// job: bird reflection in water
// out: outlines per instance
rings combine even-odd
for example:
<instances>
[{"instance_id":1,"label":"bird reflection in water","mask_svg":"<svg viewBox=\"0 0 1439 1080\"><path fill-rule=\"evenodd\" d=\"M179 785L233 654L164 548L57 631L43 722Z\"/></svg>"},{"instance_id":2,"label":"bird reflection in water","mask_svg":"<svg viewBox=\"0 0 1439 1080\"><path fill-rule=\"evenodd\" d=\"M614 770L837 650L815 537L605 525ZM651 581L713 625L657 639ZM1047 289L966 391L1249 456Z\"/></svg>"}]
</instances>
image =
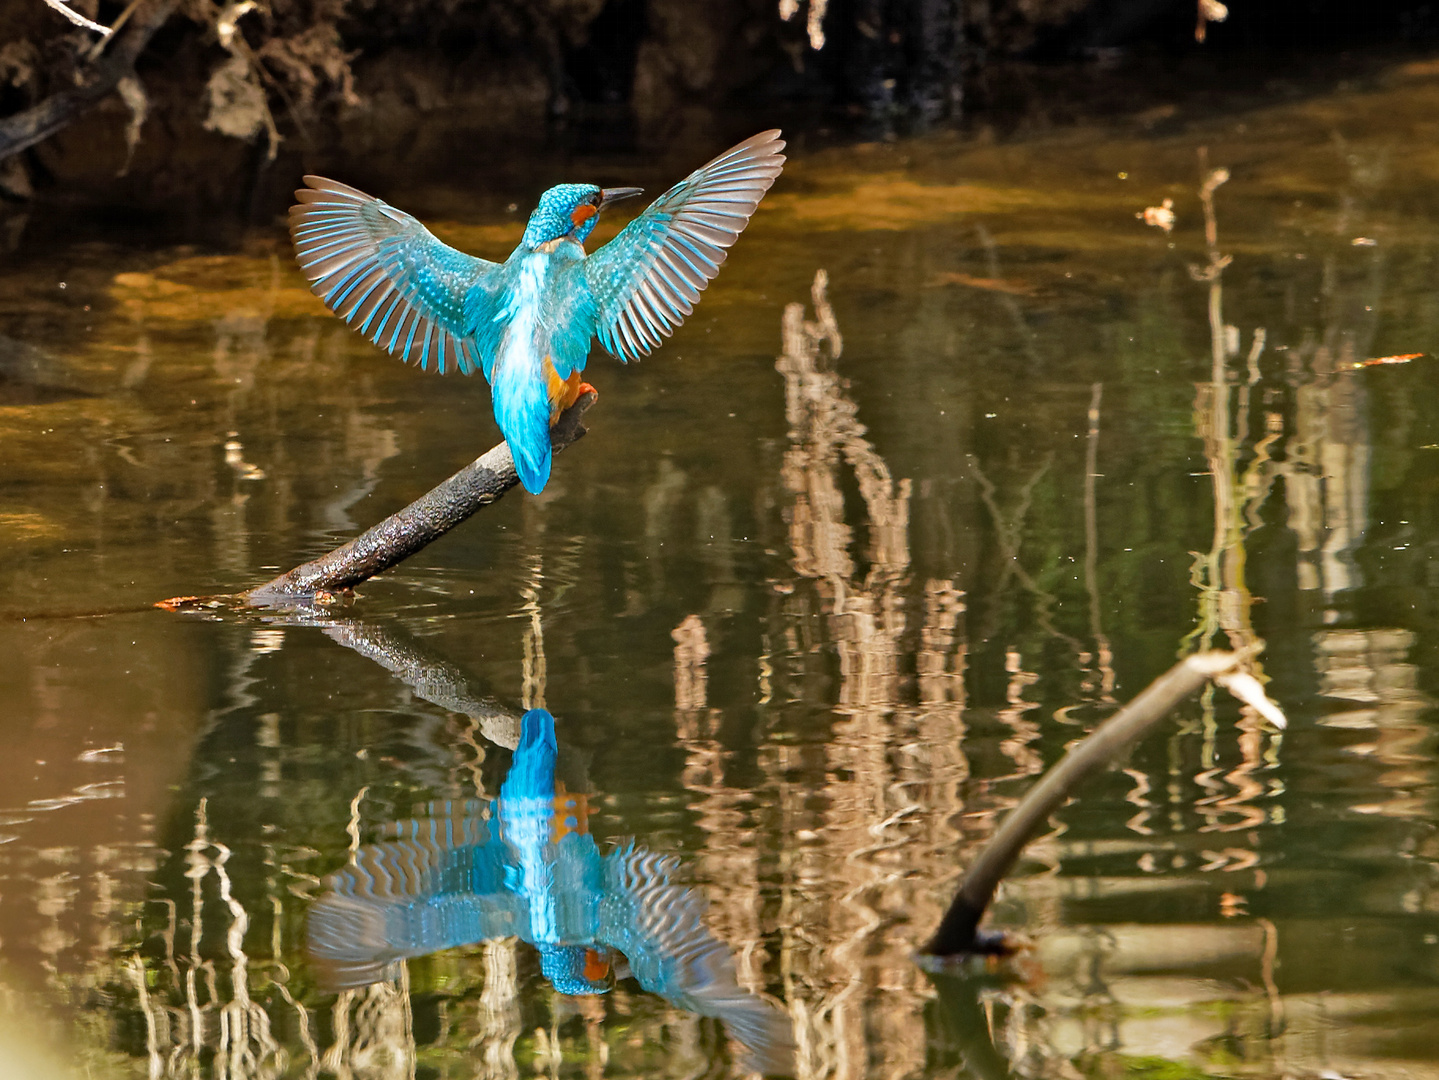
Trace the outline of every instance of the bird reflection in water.
<instances>
[{"instance_id":1,"label":"bird reflection in water","mask_svg":"<svg viewBox=\"0 0 1439 1080\"><path fill-rule=\"evenodd\" d=\"M350 865L331 875L309 915L306 941L321 980L331 991L360 987L389 978L403 960L452 947L514 936L536 947L544 977L562 994L605 994L619 978L633 977L644 989L689 1012L718 1019L745 1050L749 1070L791 1074L794 1050L790 1019L770 1003L739 986L733 955L703 922L706 900L696 891L669 881L680 862L628 842L603 855L588 830L586 796L567 793L555 779L557 748L553 716L536 708L523 717L520 741L497 800L431 804L430 815L387 825L382 842L361 846Z\"/></svg>"}]
</instances>

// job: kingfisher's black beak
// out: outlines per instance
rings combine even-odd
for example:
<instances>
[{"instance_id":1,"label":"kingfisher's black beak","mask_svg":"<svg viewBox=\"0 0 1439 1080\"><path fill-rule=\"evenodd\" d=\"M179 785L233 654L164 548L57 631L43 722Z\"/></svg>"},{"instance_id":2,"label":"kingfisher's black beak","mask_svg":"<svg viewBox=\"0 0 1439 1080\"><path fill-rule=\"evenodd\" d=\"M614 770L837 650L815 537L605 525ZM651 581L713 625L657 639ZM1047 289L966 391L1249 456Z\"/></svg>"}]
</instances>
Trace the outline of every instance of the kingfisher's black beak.
<instances>
[{"instance_id":1,"label":"kingfisher's black beak","mask_svg":"<svg viewBox=\"0 0 1439 1080\"><path fill-rule=\"evenodd\" d=\"M642 194L644 189L637 187L619 187L613 188L601 189L599 209L602 210L614 202Z\"/></svg>"}]
</instances>

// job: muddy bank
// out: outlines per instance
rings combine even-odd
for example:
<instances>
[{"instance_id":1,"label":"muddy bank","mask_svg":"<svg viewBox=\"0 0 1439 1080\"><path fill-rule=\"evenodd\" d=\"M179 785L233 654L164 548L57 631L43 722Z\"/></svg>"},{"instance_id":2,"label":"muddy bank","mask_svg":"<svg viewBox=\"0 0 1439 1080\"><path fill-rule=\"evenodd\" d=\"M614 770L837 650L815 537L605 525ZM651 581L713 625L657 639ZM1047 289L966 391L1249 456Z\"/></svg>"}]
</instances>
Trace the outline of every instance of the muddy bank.
<instances>
[{"instance_id":1,"label":"muddy bank","mask_svg":"<svg viewBox=\"0 0 1439 1080\"><path fill-rule=\"evenodd\" d=\"M20 236L67 229L77 218L164 239L201 238L211 229L266 220L282 208L302 171L340 171L362 187L473 175L497 208L531 197L535 177L574 161L606 181L630 176L641 161L667 177L755 127L782 125L820 142L960 125L983 134L1041 130L1097 116L1122 116L1163 133L1208 109L1269 102L1357 79L1434 42L1434 16L1405 3L1321 12L1324 4L1284 5L1197 26L1193 7L1138 0L1000 0L979 6L954 0L716 0L532 0L454 5L432 0L272 0L259 4L185 0L144 45L132 79L50 137L11 157L0 147L0 248L13 250ZM24 0L0 11L0 126L92 77L99 57L95 35L66 23L39 0ZM77 8L108 26L125 10L109 0L91 0ZM1333 51L1366 43L1386 49L1382 57Z\"/></svg>"}]
</instances>

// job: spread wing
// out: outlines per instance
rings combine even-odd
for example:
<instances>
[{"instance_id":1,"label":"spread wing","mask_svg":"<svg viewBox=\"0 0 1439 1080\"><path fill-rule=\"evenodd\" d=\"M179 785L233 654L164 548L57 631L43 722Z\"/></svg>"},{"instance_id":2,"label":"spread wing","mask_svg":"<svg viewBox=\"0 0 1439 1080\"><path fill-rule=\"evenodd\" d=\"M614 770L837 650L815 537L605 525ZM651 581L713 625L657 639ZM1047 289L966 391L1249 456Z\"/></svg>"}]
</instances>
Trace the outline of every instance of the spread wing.
<instances>
[{"instance_id":1,"label":"spread wing","mask_svg":"<svg viewBox=\"0 0 1439 1080\"><path fill-rule=\"evenodd\" d=\"M749 138L718 157L669 190L608 243L584 260L583 269L597 306L597 336L606 350L625 361L649 354L690 313L758 205L783 168L782 142L776 129Z\"/></svg>"},{"instance_id":2,"label":"spread wing","mask_svg":"<svg viewBox=\"0 0 1439 1080\"><path fill-rule=\"evenodd\" d=\"M606 855L604 866L605 881L600 906L600 940L622 952L640 986L689 1011L721 1019L731 1035L748 1049L746 1071L794 1076L795 1047L790 1019L762 998L740 987L734 954L706 925L706 902L701 892L669 881L679 862L674 856L659 855L629 843Z\"/></svg>"},{"instance_id":3,"label":"spread wing","mask_svg":"<svg viewBox=\"0 0 1439 1080\"><path fill-rule=\"evenodd\" d=\"M440 374L457 367L467 375L481 365L479 349L465 328L477 324L465 307L486 296L485 279L496 264L465 254L442 243L413 217L342 183L316 176L303 177L308 187L298 190L288 216L297 259L314 292L333 311L367 338L392 354L427 369L432 358Z\"/></svg>"}]
</instances>

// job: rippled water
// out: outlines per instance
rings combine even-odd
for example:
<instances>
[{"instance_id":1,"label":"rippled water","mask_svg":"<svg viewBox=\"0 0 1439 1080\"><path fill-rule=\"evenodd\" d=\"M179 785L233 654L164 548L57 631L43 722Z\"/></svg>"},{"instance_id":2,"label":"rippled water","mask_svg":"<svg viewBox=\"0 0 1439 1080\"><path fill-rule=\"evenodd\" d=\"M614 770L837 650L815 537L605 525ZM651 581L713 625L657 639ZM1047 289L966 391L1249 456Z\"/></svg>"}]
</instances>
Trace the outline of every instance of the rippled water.
<instances>
[{"instance_id":1,"label":"rippled water","mask_svg":"<svg viewBox=\"0 0 1439 1080\"><path fill-rule=\"evenodd\" d=\"M0 269L0 695L9 738L0 767L0 943L9 1052L68 1061L84 1076L714 1076L789 1063L800 1077L1433 1075L1439 1065L1439 905L1431 700L1439 641L1439 380L1437 84L1411 71L1372 88L1215 119L992 143L943 138L799 152L693 318L654 359L626 368L597 356L587 373L602 397L541 498L514 492L329 615L199 618L152 609L162 597L237 591L330 547L422 493L496 440L482 381L428 376L388 361L306 292L278 223L229 250L139 249L88 241L11 255ZM1054 818L1003 892L993 916L1034 943L1016 962L962 979L926 976L910 960L998 818L1069 744L1188 649L1266 639L1261 668L1292 721L1282 739L1221 698L1197 699ZM559 753L523 830L499 829L526 708L552 713ZM386 190L451 241L496 258L516 242L517 214L448 218ZM537 951L535 927L603 895L613 917L586 952ZM1217 246L1206 246L1199 183L1216 168ZM544 850L573 861L540 888L529 877ZM1172 198L1173 233L1136 218ZM431 202L463 207L467 178Z\"/></svg>"}]
</instances>

